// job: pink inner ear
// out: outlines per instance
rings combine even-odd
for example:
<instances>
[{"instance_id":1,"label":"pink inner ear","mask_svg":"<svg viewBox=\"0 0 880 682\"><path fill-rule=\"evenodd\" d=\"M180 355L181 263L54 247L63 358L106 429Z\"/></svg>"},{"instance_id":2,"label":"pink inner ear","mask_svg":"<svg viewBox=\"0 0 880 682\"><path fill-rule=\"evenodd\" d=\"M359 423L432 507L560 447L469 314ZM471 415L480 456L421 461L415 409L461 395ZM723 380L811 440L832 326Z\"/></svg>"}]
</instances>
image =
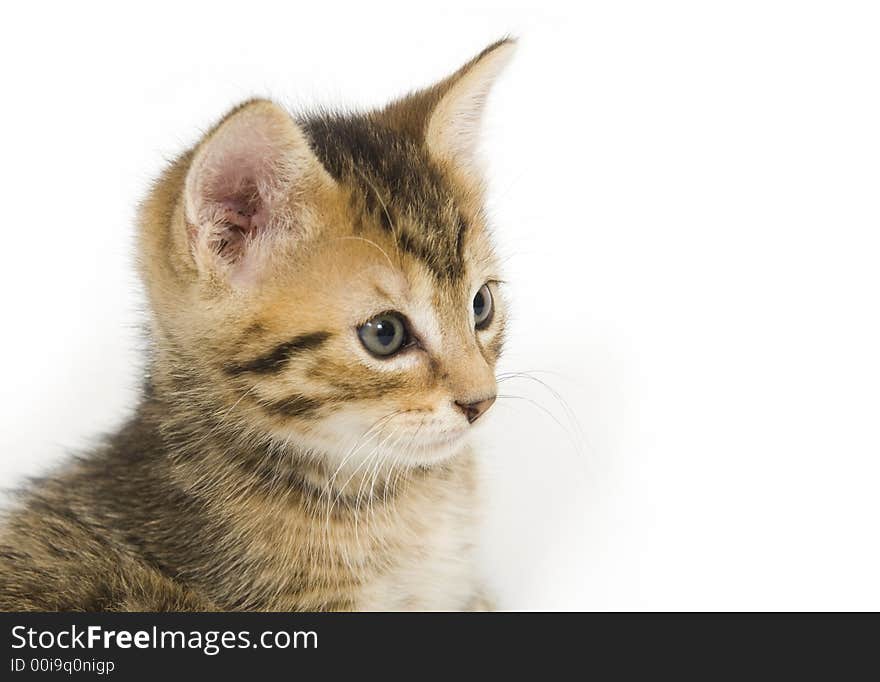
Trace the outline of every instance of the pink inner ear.
<instances>
[{"instance_id":1,"label":"pink inner ear","mask_svg":"<svg viewBox=\"0 0 880 682\"><path fill-rule=\"evenodd\" d=\"M262 229L266 226L267 214L262 205L263 201L233 200L227 200L221 203L218 218L220 222L228 224L245 232Z\"/></svg>"},{"instance_id":2,"label":"pink inner ear","mask_svg":"<svg viewBox=\"0 0 880 682\"><path fill-rule=\"evenodd\" d=\"M236 263L236 272L259 266L262 255L271 251L272 232L280 234L289 223L288 197L295 178L294 143L299 142L294 125L287 115L268 103L255 103L234 114L220 126L198 152L187 180L187 213L194 228L191 233L197 252L206 258L218 255L228 264Z\"/></svg>"},{"instance_id":3,"label":"pink inner ear","mask_svg":"<svg viewBox=\"0 0 880 682\"><path fill-rule=\"evenodd\" d=\"M229 149L220 149L221 153L209 159L205 172L204 196L207 202L215 229L212 241L220 254L227 258L235 260L242 256L248 240L254 237L268 226L270 214L265 195L269 162L263 155L270 151L258 143L251 148L230 153Z\"/></svg>"},{"instance_id":4,"label":"pink inner ear","mask_svg":"<svg viewBox=\"0 0 880 682\"><path fill-rule=\"evenodd\" d=\"M272 150L243 135L237 142L243 145L251 145L237 150L219 149L214 157L209 159L205 174L207 180L205 190L206 199L214 205L227 221L241 228L248 230L265 225L265 220L260 224L260 218L265 218L266 210L266 198L264 194L272 180L270 169L272 165L269 155Z\"/></svg>"}]
</instances>

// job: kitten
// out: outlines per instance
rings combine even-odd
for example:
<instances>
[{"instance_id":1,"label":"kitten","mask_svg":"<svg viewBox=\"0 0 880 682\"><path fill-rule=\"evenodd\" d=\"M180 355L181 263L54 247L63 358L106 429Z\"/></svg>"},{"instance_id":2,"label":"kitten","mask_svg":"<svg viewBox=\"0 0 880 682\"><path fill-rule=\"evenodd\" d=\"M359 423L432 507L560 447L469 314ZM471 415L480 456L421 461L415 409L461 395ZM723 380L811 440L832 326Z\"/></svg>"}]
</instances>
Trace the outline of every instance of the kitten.
<instances>
[{"instance_id":1,"label":"kitten","mask_svg":"<svg viewBox=\"0 0 880 682\"><path fill-rule=\"evenodd\" d=\"M488 608L474 565L477 484L468 433L496 398L495 366L502 344L505 308L498 286L499 273L482 208L482 184L475 153L480 116L491 85L513 52L514 42L502 39L445 80L375 111L360 115L323 113L295 118L268 100L241 104L163 173L141 208L139 240L140 267L151 307L149 375L142 400L133 418L98 450L29 485L0 531L0 610L384 610Z\"/></svg>"}]
</instances>

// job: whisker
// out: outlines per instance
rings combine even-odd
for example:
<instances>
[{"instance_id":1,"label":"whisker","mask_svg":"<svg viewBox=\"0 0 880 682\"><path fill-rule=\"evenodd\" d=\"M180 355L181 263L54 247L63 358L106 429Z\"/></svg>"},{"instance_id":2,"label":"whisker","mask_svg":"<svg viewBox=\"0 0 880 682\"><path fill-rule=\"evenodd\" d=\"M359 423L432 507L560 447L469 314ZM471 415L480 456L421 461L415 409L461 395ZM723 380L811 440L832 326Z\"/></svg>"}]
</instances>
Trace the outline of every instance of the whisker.
<instances>
[{"instance_id":1,"label":"whisker","mask_svg":"<svg viewBox=\"0 0 880 682\"><path fill-rule=\"evenodd\" d=\"M359 167L355 164L354 168L373 192L382 207L382 208L391 228L393 240L399 251L399 238L398 238L396 226L392 219L386 203L379 192L375 185Z\"/></svg>"},{"instance_id":2,"label":"whisker","mask_svg":"<svg viewBox=\"0 0 880 682\"><path fill-rule=\"evenodd\" d=\"M365 469L359 485L355 500L354 510L354 525L355 541L360 543L359 533L360 505L361 496L366 482L369 469L369 464ZM381 458L381 449L390 438L399 431L401 427L398 427L373 449L371 453L358 468L371 461L371 458L375 457L377 461Z\"/></svg>"},{"instance_id":3,"label":"whisker","mask_svg":"<svg viewBox=\"0 0 880 682\"><path fill-rule=\"evenodd\" d=\"M576 414L566 399L552 386L540 378L533 376L534 372L525 371L501 373L498 378L499 383L513 379L525 379L530 381L536 383L550 393L563 409L575 433L582 448L587 441L580 422Z\"/></svg>"},{"instance_id":4,"label":"whisker","mask_svg":"<svg viewBox=\"0 0 880 682\"><path fill-rule=\"evenodd\" d=\"M333 492L333 486L337 477L351 457L363 448L373 437L377 435L386 424L394 417L400 414L403 411L397 410L381 417L369 427L357 438L347 454L340 463L334 472L328 479L325 485L325 490L327 497L327 510L325 520L325 535L329 535L329 525L332 512L340 498L342 490L346 487L342 487L334 499ZM347 485L348 481L344 484Z\"/></svg>"},{"instance_id":5,"label":"whisker","mask_svg":"<svg viewBox=\"0 0 880 682\"><path fill-rule=\"evenodd\" d=\"M554 421L565 434L570 443L573 447L577 455L583 456L584 452L580 448L578 443L569 430L551 411L533 399L523 396L504 394L498 394L496 398L503 399L525 401L537 409L544 413Z\"/></svg>"},{"instance_id":6,"label":"whisker","mask_svg":"<svg viewBox=\"0 0 880 682\"><path fill-rule=\"evenodd\" d=\"M353 236L344 236L335 238L329 241L359 241L364 242L378 249L386 259L391 267L393 268L394 264L387 252L378 244L374 241L365 237Z\"/></svg>"}]
</instances>

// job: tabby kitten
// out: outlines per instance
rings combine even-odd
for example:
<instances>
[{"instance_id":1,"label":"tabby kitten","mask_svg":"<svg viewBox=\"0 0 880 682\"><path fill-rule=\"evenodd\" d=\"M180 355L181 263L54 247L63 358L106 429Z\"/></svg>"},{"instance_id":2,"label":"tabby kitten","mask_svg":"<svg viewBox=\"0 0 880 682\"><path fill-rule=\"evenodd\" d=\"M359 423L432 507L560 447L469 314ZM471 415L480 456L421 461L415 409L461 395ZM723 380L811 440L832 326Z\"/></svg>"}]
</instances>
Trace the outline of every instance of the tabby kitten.
<instances>
[{"instance_id":1,"label":"tabby kitten","mask_svg":"<svg viewBox=\"0 0 880 682\"><path fill-rule=\"evenodd\" d=\"M466 443L469 431L496 399L494 368L502 345L505 309L498 287L499 272L482 209L482 184L474 153L480 119L489 89L514 49L505 39L491 46L447 79L371 113L293 117L269 100L242 103L164 172L141 208L139 238L140 267L151 307L149 375L142 400L131 420L99 449L25 489L0 532L0 608L7 610L383 610L487 608L486 598L473 566L477 496L474 456Z\"/></svg>"}]
</instances>

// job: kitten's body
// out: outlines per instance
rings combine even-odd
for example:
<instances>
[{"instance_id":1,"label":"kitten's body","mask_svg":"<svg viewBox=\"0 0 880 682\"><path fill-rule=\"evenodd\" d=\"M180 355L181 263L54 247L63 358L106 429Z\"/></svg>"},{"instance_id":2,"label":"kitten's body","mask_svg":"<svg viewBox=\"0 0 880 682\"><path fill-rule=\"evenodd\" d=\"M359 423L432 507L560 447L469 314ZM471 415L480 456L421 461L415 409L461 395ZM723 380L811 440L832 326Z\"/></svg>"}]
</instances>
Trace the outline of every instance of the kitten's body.
<instances>
[{"instance_id":1,"label":"kitten's body","mask_svg":"<svg viewBox=\"0 0 880 682\"><path fill-rule=\"evenodd\" d=\"M0 533L0 610L242 610L461 609L486 607L473 556L478 504L474 456L463 434L494 398L494 369L503 334L503 310L498 308L491 326L481 327L467 307L481 283L494 281L495 265L482 214L480 183L468 157L479 107L511 44L495 44L445 82L373 113L357 116L322 116L295 121L270 102L254 101L234 111L162 176L141 211L141 267L152 307L149 377L141 404L130 422L100 449L26 488ZM357 326L383 310L400 310L412 327L413 343L389 358L373 357L359 344Z\"/></svg>"}]
</instances>

